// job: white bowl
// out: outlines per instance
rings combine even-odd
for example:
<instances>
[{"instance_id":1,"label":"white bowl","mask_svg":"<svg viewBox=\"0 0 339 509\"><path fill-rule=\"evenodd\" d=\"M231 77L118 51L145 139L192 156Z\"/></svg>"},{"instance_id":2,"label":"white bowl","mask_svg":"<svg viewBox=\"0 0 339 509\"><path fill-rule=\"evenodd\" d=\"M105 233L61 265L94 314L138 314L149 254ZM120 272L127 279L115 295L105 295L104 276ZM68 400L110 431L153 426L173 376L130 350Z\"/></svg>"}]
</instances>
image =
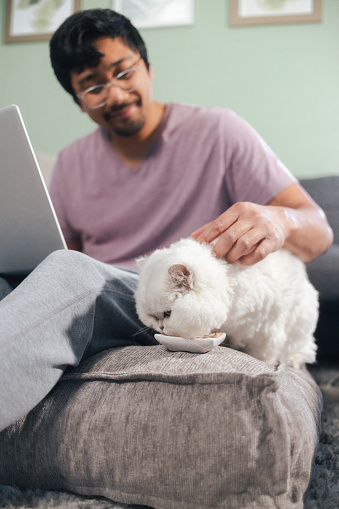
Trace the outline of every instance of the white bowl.
<instances>
[{"instance_id":1,"label":"white bowl","mask_svg":"<svg viewBox=\"0 0 339 509\"><path fill-rule=\"evenodd\" d=\"M154 336L157 341L171 351L183 351L195 353L204 353L208 352L223 342L226 336L226 333L218 333L218 337L207 337L192 338L188 339L179 337L169 336L157 333Z\"/></svg>"}]
</instances>

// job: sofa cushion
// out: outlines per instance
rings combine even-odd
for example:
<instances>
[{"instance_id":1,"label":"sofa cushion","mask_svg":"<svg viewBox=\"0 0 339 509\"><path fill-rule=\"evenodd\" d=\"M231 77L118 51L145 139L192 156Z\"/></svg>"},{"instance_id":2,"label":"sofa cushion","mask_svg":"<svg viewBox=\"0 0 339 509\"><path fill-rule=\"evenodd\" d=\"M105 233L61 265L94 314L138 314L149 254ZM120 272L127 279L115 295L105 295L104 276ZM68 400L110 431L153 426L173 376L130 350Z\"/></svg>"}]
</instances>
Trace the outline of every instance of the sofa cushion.
<instances>
[{"instance_id":1,"label":"sofa cushion","mask_svg":"<svg viewBox=\"0 0 339 509\"><path fill-rule=\"evenodd\" d=\"M306 190L323 209L327 216L329 223L333 230L334 236L334 242L327 252L307 264L307 270L309 278L311 282L319 292L319 301L320 305L319 314L319 319L315 333L315 337L318 345L318 359L324 359L332 361L339 358L338 325L339 287L338 280L339 266L339 176L328 176L301 180L300 182Z\"/></svg>"},{"instance_id":2,"label":"sofa cushion","mask_svg":"<svg viewBox=\"0 0 339 509\"><path fill-rule=\"evenodd\" d=\"M334 307L338 316L339 294L339 244L331 245L330 249L317 258L307 263L307 271L310 280L319 293L319 298L321 302Z\"/></svg>"},{"instance_id":3,"label":"sofa cushion","mask_svg":"<svg viewBox=\"0 0 339 509\"><path fill-rule=\"evenodd\" d=\"M25 417L0 433L0 484L68 490L86 495L104 496L119 502L147 505L158 509L263 508L302 508L303 493L307 489L313 457L317 443L321 401L320 393L313 379L306 370L270 366L247 355L224 347L219 347L206 354L171 352L160 346L118 348L100 353L67 372L47 397Z\"/></svg>"},{"instance_id":4,"label":"sofa cushion","mask_svg":"<svg viewBox=\"0 0 339 509\"><path fill-rule=\"evenodd\" d=\"M339 175L337 176L330 176L300 180L300 183L310 195L322 208L325 212L329 223L334 232L334 243L339 245Z\"/></svg>"}]
</instances>

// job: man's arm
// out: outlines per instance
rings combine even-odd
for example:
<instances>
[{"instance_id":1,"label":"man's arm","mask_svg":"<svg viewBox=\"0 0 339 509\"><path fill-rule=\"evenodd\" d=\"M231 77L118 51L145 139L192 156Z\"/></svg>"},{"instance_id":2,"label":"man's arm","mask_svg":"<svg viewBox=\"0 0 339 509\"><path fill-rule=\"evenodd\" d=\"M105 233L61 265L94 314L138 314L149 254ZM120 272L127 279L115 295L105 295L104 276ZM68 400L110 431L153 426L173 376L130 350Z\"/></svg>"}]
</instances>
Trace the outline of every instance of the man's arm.
<instances>
[{"instance_id":1,"label":"man's arm","mask_svg":"<svg viewBox=\"0 0 339 509\"><path fill-rule=\"evenodd\" d=\"M303 189L299 184L293 184L280 192L268 205L260 205L248 202L242 202L236 203L215 220L209 223L192 233L192 237L198 241L209 243L219 237L214 247L217 257L224 258L231 263L238 261L246 265L251 265L263 259L270 253L284 247L288 249L304 261L309 261L316 257L329 248L333 240L333 233L322 210Z\"/></svg>"}]
</instances>

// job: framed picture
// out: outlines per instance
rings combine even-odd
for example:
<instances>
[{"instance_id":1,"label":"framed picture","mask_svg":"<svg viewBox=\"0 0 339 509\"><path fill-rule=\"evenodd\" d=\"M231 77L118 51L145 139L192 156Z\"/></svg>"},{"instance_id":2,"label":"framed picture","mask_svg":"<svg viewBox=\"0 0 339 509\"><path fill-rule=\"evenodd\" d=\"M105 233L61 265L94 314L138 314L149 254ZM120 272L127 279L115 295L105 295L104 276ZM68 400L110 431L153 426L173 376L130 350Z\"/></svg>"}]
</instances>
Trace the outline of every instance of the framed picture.
<instances>
[{"instance_id":1,"label":"framed picture","mask_svg":"<svg viewBox=\"0 0 339 509\"><path fill-rule=\"evenodd\" d=\"M113 9L129 18L135 27L140 28L146 28L168 26L189 25L194 23L194 0L113 0L112 5Z\"/></svg>"},{"instance_id":2,"label":"framed picture","mask_svg":"<svg viewBox=\"0 0 339 509\"><path fill-rule=\"evenodd\" d=\"M81 0L7 0L6 9L5 43L49 40L54 32L67 17L80 9Z\"/></svg>"},{"instance_id":3,"label":"framed picture","mask_svg":"<svg viewBox=\"0 0 339 509\"><path fill-rule=\"evenodd\" d=\"M321 22L322 0L230 0L230 26L236 26L274 24L298 23L309 22Z\"/></svg>"}]
</instances>

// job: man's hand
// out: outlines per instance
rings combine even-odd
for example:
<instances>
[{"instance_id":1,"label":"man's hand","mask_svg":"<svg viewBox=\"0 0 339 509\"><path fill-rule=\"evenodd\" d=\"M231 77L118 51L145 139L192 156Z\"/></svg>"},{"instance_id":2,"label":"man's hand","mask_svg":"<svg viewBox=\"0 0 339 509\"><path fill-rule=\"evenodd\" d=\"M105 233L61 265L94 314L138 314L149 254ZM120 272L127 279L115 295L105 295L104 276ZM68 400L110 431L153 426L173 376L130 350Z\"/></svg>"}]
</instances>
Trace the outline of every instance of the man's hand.
<instances>
[{"instance_id":1,"label":"man's hand","mask_svg":"<svg viewBox=\"0 0 339 509\"><path fill-rule=\"evenodd\" d=\"M214 248L217 257L226 259L230 264L238 261L246 265L251 265L261 260L271 253L283 247L289 250L304 261L309 261L318 256L330 247L333 241L333 233L327 222L324 212L298 184L293 184L281 192L267 205L260 205L248 202L237 202L212 222L206 224L190 235L200 243L210 243L217 238Z\"/></svg>"},{"instance_id":2,"label":"man's hand","mask_svg":"<svg viewBox=\"0 0 339 509\"><path fill-rule=\"evenodd\" d=\"M284 245L286 237L286 215L284 209L280 207L276 207L264 206L247 202L240 202L235 204L213 221L203 226L190 235L199 242L204 242L209 243L218 238L214 246L214 251L217 257L224 258L231 263L238 261L245 265L251 265L259 261L264 258L270 253L279 249Z\"/></svg>"}]
</instances>

